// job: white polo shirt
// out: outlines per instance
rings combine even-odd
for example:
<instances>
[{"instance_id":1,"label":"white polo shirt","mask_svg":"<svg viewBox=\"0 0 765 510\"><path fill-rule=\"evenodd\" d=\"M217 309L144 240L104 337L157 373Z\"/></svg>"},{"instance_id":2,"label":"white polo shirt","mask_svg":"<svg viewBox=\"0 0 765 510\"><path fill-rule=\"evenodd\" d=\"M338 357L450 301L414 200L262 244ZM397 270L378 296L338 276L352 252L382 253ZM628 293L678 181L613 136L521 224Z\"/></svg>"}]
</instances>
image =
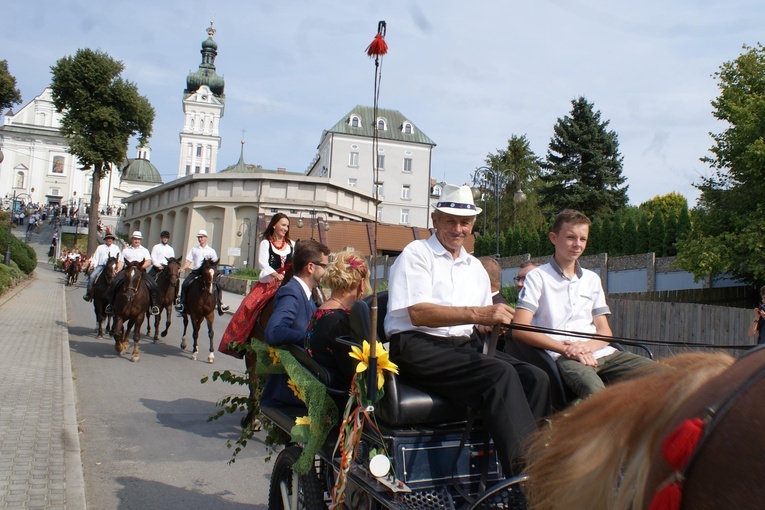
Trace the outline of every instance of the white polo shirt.
<instances>
[{"instance_id":1,"label":"white polo shirt","mask_svg":"<svg viewBox=\"0 0 765 510\"><path fill-rule=\"evenodd\" d=\"M534 269L526 275L523 287L518 297L516 308L528 310L533 314L531 325L565 331L585 333L596 333L596 328L593 322L593 318L600 315L610 314L600 278L596 273L582 268L577 261L574 276L570 279L565 276L552 256L550 262ZM587 341L586 338L573 337L563 334L547 335L558 341ZM596 359L606 356L616 351L613 347L607 346L598 350L593 354ZM547 353L554 359L560 357L559 353L547 350Z\"/></svg>"},{"instance_id":2,"label":"white polo shirt","mask_svg":"<svg viewBox=\"0 0 765 510\"><path fill-rule=\"evenodd\" d=\"M205 259L218 260L216 251L208 245L203 248L200 244L191 249L186 257L187 261L191 262L191 269L195 270L201 267Z\"/></svg>"},{"instance_id":3,"label":"white polo shirt","mask_svg":"<svg viewBox=\"0 0 765 510\"><path fill-rule=\"evenodd\" d=\"M151 255L147 249L140 244L136 249L131 245L129 245L123 249L122 254L123 258L125 262L145 261L151 259Z\"/></svg>"},{"instance_id":4,"label":"white polo shirt","mask_svg":"<svg viewBox=\"0 0 765 510\"><path fill-rule=\"evenodd\" d=\"M158 243L152 248L151 255L152 264L159 269L166 265L169 258L175 257L174 249L168 244Z\"/></svg>"},{"instance_id":5,"label":"white polo shirt","mask_svg":"<svg viewBox=\"0 0 765 510\"><path fill-rule=\"evenodd\" d=\"M122 257L118 246L114 244L107 245L105 243L98 246L92 258L92 264L95 266L101 266L105 265L109 257L115 257L117 261L121 261Z\"/></svg>"},{"instance_id":6,"label":"white polo shirt","mask_svg":"<svg viewBox=\"0 0 765 510\"><path fill-rule=\"evenodd\" d=\"M391 268L389 281L388 310L384 322L385 331L387 336L406 331L420 331L439 337L470 336L474 325L470 324L440 327L413 326L407 308L419 303L430 303L447 306L487 306L492 304L489 278L480 261L461 248L460 256L456 259L443 247L434 233L428 240L419 240L409 243L398 257Z\"/></svg>"}]
</instances>

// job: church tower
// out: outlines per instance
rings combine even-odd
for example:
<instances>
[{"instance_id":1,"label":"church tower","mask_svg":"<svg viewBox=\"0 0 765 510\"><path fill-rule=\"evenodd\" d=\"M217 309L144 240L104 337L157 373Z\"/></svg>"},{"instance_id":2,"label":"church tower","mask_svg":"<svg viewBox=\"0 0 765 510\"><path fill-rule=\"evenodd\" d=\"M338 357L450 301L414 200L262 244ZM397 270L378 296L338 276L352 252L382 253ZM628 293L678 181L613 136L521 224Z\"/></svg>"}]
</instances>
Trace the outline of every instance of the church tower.
<instances>
[{"instance_id":1,"label":"church tower","mask_svg":"<svg viewBox=\"0 0 765 510\"><path fill-rule=\"evenodd\" d=\"M201 45L202 62L196 72L190 72L186 80L183 103L184 125L180 135L180 152L178 178L195 173L216 173L218 152L221 144L219 130L220 119L224 116L225 93L224 95L224 78L217 75L214 61L217 54L217 44L212 38L215 33L212 21L207 30L208 37Z\"/></svg>"}]
</instances>

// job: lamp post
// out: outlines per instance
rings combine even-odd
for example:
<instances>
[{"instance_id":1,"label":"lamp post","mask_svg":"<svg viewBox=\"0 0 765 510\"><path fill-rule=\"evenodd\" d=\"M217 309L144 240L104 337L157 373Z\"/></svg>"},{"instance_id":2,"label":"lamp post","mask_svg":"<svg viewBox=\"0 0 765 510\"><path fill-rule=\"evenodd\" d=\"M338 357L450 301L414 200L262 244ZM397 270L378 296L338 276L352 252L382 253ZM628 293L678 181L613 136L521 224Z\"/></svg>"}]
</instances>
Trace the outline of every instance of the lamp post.
<instances>
[{"instance_id":1,"label":"lamp post","mask_svg":"<svg viewBox=\"0 0 765 510\"><path fill-rule=\"evenodd\" d=\"M495 258L500 258L500 242L499 238L500 230L500 211L501 179L501 175L510 175L519 184L521 180L519 174L513 170L508 169L502 170L486 166L476 168L476 171L473 175L473 180L474 186L471 188L475 201L483 196L484 200L484 209L486 206L486 199L484 192L490 183L493 188L495 203L495 218L496 240L496 247ZM527 197L520 187L513 195L514 206L525 202ZM487 211L484 211L484 236L486 227L485 226ZM481 183L480 187L476 186L477 181Z\"/></svg>"},{"instance_id":2,"label":"lamp post","mask_svg":"<svg viewBox=\"0 0 765 510\"><path fill-rule=\"evenodd\" d=\"M16 201L22 199L22 197L26 197L26 198L30 204L33 198L29 194L23 193L17 194L14 189L11 204L9 221L8 230L8 237L6 250L4 260L4 264L9 267L11 259L11 241L13 221L13 216L16 211ZM6 199L10 198L7 194Z\"/></svg>"},{"instance_id":3,"label":"lamp post","mask_svg":"<svg viewBox=\"0 0 765 510\"><path fill-rule=\"evenodd\" d=\"M238 238L243 236L243 230L246 225L247 229L247 233L248 237L247 242L247 251L246 268L251 268L252 266L250 256L251 250L252 228L252 222L248 219L244 219L238 229L237 234Z\"/></svg>"},{"instance_id":4,"label":"lamp post","mask_svg":"<svg viewBox=\"0 0 765 510\"><path fill-rule=\"evenodd\" d=\"M330 225L328 224L326 219L319 216L317 217L318 212L314 209L301 211L297 223L298 228L302 228L304 226L303 215L303 211L309 214L311 218L311 240L315 239L314 238L314 230L316 226L318 226L326 231L330 230ZM323 227L322 224L322 219L323 221Z\"/></svg>"}]
</instances>

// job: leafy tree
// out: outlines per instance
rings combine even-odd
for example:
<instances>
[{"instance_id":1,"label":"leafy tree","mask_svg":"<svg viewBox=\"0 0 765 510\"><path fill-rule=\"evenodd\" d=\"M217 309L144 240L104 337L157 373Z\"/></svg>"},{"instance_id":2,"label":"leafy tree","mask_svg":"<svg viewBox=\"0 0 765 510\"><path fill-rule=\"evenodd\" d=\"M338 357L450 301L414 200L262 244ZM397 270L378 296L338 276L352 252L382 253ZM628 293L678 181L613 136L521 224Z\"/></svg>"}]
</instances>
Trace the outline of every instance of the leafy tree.
<instances>
[{"instance_id":1,"label":"leafy tree","mask_svg":"<svg viewBox=\"0 0 765 510\"><path fill-rule=\"evenodd\" d=\"M676 214L674 210L670 210L665 222L665 239L664 243L666 254L666 256L673 256L677 254L676 243L678 226Z\"/></svg>"},{"instance_id":2,"label":"leafy tree","mask_svg":"<svg viewBox=\"0 0 765 510\"><path fill-rule=\"evenodd\" d=\"M743 46L744 52L734 60L723 64L715 74L720 94L712 103L714 117L724 123L725 130L711 135L714 141L710 151L712 156L701 159L710 165L713 173L695 185L701 192L697 208L693 212L693 226L691 235L679 244L679 264L699 279L709 275L729 274L741 281L753 283L765 280L765 221L765 204L763 200L765 193L765 47L760 43L755 47Z\"/></svg>"},{"instance_id":3,"label":"leafy tree","mask_svg":"<svg viewBox=\"0 0 765 510\"><path fill-rule=\"evenodd\" d=\"M623 255L632 255L638 253L636 250L636 240L637 228L632 215L628 215L623 225L623 230L621 236L621 251Z\"/></svg>"},{"instance_id":4,"label":"leafy tree","mask_svg":"<svg viewBox=\"0 0 765 510\"><path fill-rule=\"evenodd\" d=\"M566 208L576 209L592 217L617 211L627 204L627 186L623 186L626 180L622 173L623 159L618 150L618 138L616 132L606 130L610 121L601 121L601 114L583 97L573 100L571 115L558 119L548 150L542 176L544 186L541 190L543 208L554 214Z\"/></svg>"},{"instance_id":5,"label":"leafy tree","mask_svg":"<svg viewBox=\"0 0 765 510\"><path fill-rule=\"evenodd\" d=\"M97 246L97 224L100 199L100 183L112 165L120 165L126 158L126 150L130 136L139 135L139 142L143 144L150 138L155 113L148 100L139 94L136 85L120 77L125 65L111 58L108 54L88 49L79 49L74 57L68 56L61 59L51 69L53 77L51 86L54 104L58 112L63 112L61 131L69 143L69 152L76 157L83 169L92 169L93 185L89 215L89 232L88 252L92 253Z\"/></svg>"},{"instance_id":6,"label":"leafy tree","mask_svg":"<svg viewBox=\"0 0 765 510\"><path fill-rule=\"evenodd\" d=\"M664 195L658 195L647 201L640 204L639 209L648 214L649 222L655 214L660 213L666 219L672 210L678 216L683 208L688 209L688 203L686 198L682 195L676 192L672 192Z\"/></svg>"},{"instance_id":7,"label":"leafy tree","mask_svg":"<svg viewBox=\"0 0 765 510\"><path fill-rule=\"evenodd\" d=\"M677 230L676 239L675 237L676 247L681 245L682 241L686 240L691 232L691 219L689 211L687 206L681 209L678 215Z\"/></svg>"},{"instance_id":8,"label":"leafy tree","mask_svg":"<svg viewBox=\"0 0 765 510\"><path fill-rule=\"evenodd\" d=\"M648 253L650 250L649 245L650 247L650 228L647 214L643 213L640 216L637 228L637 232L635 240L635 253Z\"/></svg>"},{"instance_id":9,"label":"leafy tree","mask_svg":"<svg viewBox=\"0 0 765 510\"><path fill-rule=\"evenodd\" d=\"M0 60L0 114L6 109L11 108L14 104L18 104L22 102L21 94L17 87L16 78L10 74L7 62L6 60Z\"/></svg>"}]
</instances>

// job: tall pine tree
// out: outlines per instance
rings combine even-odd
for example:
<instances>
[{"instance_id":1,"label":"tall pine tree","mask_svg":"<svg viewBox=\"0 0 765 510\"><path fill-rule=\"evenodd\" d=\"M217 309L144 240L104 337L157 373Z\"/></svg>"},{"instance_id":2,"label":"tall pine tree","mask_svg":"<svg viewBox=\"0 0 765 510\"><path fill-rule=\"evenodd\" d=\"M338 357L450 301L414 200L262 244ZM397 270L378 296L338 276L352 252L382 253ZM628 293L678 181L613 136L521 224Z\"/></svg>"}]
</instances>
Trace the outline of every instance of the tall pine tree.
<instances>
[{"instance_id":1,"label":"tall pine tree","mask_svg":"<svg viewBox=\"0 0 765 510\"><path fill-rule=\"evenodd\" d=\"M610 214L626 206L628 201L626 179L622 174L623 159L619 152L617 133L606 130L610 121L601 121L601 114L583 97L573 100L571 114L557 120L543 167L542 178L544 185L541 191L542 205L548 213L555 214L564 208L573 208L593 217L603 214Z\"/></svg>"}]
</instances>

